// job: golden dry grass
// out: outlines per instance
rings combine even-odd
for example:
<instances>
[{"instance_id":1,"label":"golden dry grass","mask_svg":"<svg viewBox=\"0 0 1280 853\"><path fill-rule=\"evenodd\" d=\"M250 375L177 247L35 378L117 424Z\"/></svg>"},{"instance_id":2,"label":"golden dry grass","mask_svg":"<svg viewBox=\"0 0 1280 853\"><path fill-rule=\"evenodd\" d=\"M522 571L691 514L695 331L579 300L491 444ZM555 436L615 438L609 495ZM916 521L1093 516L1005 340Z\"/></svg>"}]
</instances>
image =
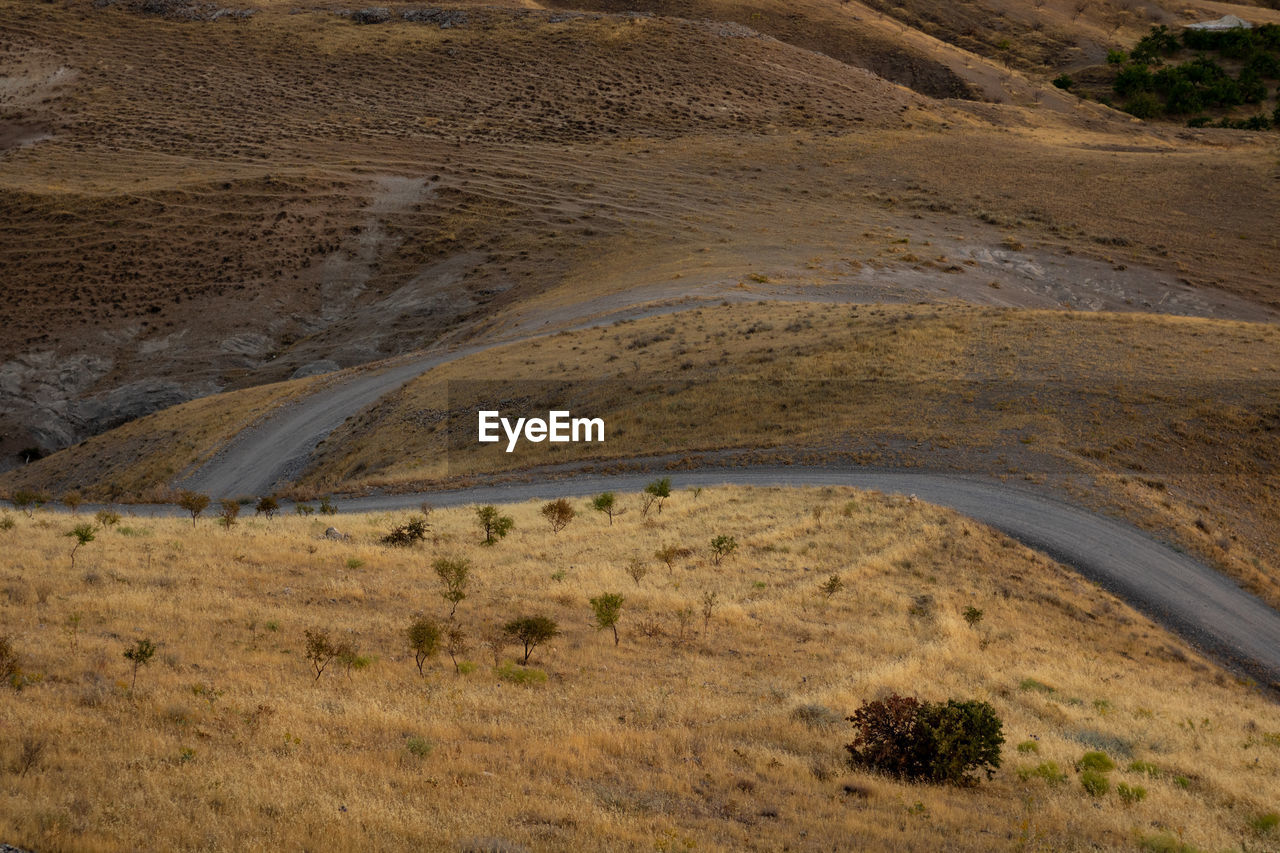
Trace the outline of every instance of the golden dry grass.
<instances>
[{"instance_id":1,"label":"golden dry grass","mask_svg":"<svg viewBox=\"0 0 1280 853\"><path fill-rule=\"evenodd\" d=\"M188 521L128 518L79 550L75 572L68 567L70 516L39 513L4 533L0 611L33 685L5 699L0 834L34 849L444 847L495 837L538 849L1130 849L1146 838L1172 836L1198 848L1276 849L1275 837L1249 827L1278 806L1280 712L1121 603L1044 558L947 511L848 490L678 490L662 514L642 520L631 495L615 525L587 511L554 536L532 503L510 507L517 530L493 548L482 547L470 507L433 512L431 543L413 550L388 549L375 542L402 514L336 518L352 542L326 541L318 519L244 520L230 531ZM838 717L892 691L991 701L1005 722L1004 767L976 789L912 786L850 770L842 762L849 729ZM472 559L475 580L456 617L469 636L472 672L457 676L444 657L419 678L402 636L413 613L447 614L429 564L441 554ZM564 633L532 655L548 681L523 687L498 678L480 637L495 624L528 612L555 617ZM369 666L314 679L303 656L303 631L314 626L357 645ZM1087 750L1101 748L1120 763L1110 780L1148 789L1140 804L1084 794L1073 765ZM625 594L620 646L591 626L587 599L609 590ZM124 649L143 636L162 644L132 691ZM699 607L708 591L719 596L706 629L699 612L678 644L678 610ZM46 744L41 760L25 775L10 771L25 736ZM740 550L718 567L708 559L712 536L735 535ZM1069 777L1057 786L1018 773L1053 760ZM695 552L670 571L651 555L670 543ZM828 601L817 587L833 573L847 586ZM623 571L634 558L651 569L637 586ZM1155 778L1125 770L1132 760L1157 766ZM984 611L975 629L960 616L968 605ZM75 637L65 627L73 613L82 616Z\"/></svg>"}]
</instances>

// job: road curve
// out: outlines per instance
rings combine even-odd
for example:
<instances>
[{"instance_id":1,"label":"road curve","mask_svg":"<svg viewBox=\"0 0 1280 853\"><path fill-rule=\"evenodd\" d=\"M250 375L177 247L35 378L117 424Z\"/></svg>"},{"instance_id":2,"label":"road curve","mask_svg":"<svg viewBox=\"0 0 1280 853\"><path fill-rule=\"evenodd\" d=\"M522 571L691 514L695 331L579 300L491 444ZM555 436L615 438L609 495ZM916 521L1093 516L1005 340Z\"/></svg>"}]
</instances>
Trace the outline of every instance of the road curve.
<instances>
[{"instance_id":1,"label":"road curve","mask_svg":"<svg viewBox=\"0 0 1280 853\"><path fill-rule=\"evenodd\" d=\"M948 507L988 525L1080 572L1209 654L1264 684L1280 688L1280 614L1218 572L1125 522L1095 514L1042 493L991 478L923 472L842 467L763 466L686 471L671 474L675 488L728 484L758 486L847 486L915 496L932 504ZM655 476L651 474L583 475L559 482L499 484L425 494L372 496L341 501L343 511L374 511L417 506L425 499L438 506L584 496L607 490L638 491Z\"/></svg>"}]
</instances>

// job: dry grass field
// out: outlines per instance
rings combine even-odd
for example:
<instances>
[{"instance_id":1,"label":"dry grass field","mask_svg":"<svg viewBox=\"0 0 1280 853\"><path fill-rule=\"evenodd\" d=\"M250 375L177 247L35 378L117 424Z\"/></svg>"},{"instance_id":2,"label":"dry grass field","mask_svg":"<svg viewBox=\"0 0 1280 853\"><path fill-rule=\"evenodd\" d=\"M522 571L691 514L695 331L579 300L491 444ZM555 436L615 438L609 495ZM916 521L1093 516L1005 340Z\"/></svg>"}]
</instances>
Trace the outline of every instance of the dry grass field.
<instances>
[{"instance_id":1,"label":"dry grass field","mask_svg":"<svg viewBox=\"0 0 1280 853\"><path fill-rule=\"evenodd\" d=\"M618 496L628 511L613 523L588 509L554 535L533 503L507 507L516 529L493 547L482 547L472 507L434 511L426 544L401 550L377 542L404 514L336 517L349 542L324 539L325 519L244 517L229 531L201 521L126 517L77 550L73 571L67 529L90 518L39 512L0 532L0 610L26 685L0 704L0 837L38 850L359 848L528 849L1279 850L1280 711L1124 605L1043 557L945 510L849 490L679 489L661 512L642 519L635 495ZM848 768L843 759L852 709L890 693L989 700L1005 723L1001 769L974 789L911 785ZM466 638L457 673L446 654L428 661L420 677L404 633L417 613L449 622L432 562L439 557L470 559L473 577L454 619ZM534 613L555 618L561 632L519 667L517 647L485 645L495 626ZM350 668L335 662L317 679L303 653L309 628L351 645ZM1104 794L1087 794L1075 765L1090 751L1104 751L1115 763ZM620 644L592 625L589 598L621 592ZM159 645L155 658L134 676L123 652L145 637ZM716 566L708 545L715 535L734 536L739 549ZM670 544L692 550L668 569L653 553ZM819 587L834 574L844 586L829 597ZM970 606L982 612L973 626L961 615Z\"/></svg>"}]
</instances>

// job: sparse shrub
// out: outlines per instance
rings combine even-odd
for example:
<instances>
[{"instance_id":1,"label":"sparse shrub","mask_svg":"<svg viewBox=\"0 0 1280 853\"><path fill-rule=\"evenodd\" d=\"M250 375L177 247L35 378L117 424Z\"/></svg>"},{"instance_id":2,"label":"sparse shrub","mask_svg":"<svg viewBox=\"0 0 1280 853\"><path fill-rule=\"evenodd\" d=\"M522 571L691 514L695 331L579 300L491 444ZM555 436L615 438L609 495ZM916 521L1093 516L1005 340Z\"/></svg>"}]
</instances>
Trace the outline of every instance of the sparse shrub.
<instances>
[{"instance_id":1,"label":"sparse shrub","mask_svg":"<svg viewBox=\"0 0 1280 853\"><path fill-rule=\"evenodd\" d=\"M1076 765L1078 771L1086 771L1090 770L1105 773L1114 770L1116 765L1112 759L1104 753L1099 751L1089 751L1084 754Z\"/></svg>"},{"instance_id":2,"label":"sparse shrub","mask_svg":"<svg viewBox=\"0 0 1280 853\"><path fill-rule=\"evenodd\" d=\"M497 676L502 680L521 685L531 685L546 682L547 678L546 672L538 669L525 666L518 666L509 661L502 664L496 671Z\"/></svg>"},{"instance_id":3,"label":"sparse shrub","mask_svg":"<svg viewBox=\"0 0 1280 853\"><path fill-rule=\"evenodd\" d=\"M522 663L527 665L532 651L539 645L559 634L558 625L555 620L545 616L525 616L512 620L503 626L503 632L506 636L523 645L524 654Z\"/></svg>"},{"instance_id":4,"label":"sparse shrub","mask_svg":"<svg viewBox=\"0 0 1280 853\"><path fill-rule=\"evenodd\" d=\"M646 485L641 495L642 507L642 517L647 517L649 511L656 504L658 514L661 514L665 500L671 496L671 483L670 478L661 478Z\"/></svg>"},{"instance_id":5,"label":"sparse shrub","mask_svg":"<svg viewBox=\"0 0 1280 853\"><path fill-rule=\"evenodd\" d=\"M269 521L273 519L275 514L279 511L279 502L274 498L269 496L265 496L258 500L255 506L255 515L265 515Z\"/></svg>"},{"instance_id":6,"label":"sparse shrub","mask_svg":"<svg viewBox=\"0 0 1280 853\"><path fill-rule=\"evenodd\" d=\"M346 567L351 570L357 570L361 568L365 565L365 561L359 558L353 557L344 562Z\"/></svg>"},{"instance_id":7,"label":"sparse shrub","mask_svg":"<svg viewBox=\"0 0 1280 853\"><path fill-rule=\"evenodd\" d=\"M1151 778L1155 778L1159 777L1161 771L1155 764L1143 761L1133 761L1127 766L1127 771L1131 773L1137 773L1145 775Z\"/></svg>"},{"instance_id":8,"label":"sparse shrub","mask_svg":"<svg viewBox=\"0 0 1280 853\"><path fill-rule=\"evenodd\" d=\"M1026 782L1031 779L1042 779L1049 785L1054 786L1064 783L1067 779L1067 775L1056 762L1048 761L1040 764L1033 768L1023 768L1016 771L1020 781Z\"/></svg>"},{"instance_id":9,"label":"sparse shrub","mask_svg":"<svg viewBox=\"0 0 1280 853\"><path fill-rule=\"evenodd\" d=\"M455 669L455 674L463 674L462 667L457 659L459 655L465 654L468 647L468 640L465 632L459 625L452 624L446 629L444 640L444 647L446 652L450 657Z\"/></svg>"},{"instance_id":10,"label":"sparse shrub","mask_svg":"<svg viewBox=\"0 0 1280 853\"><path fill-rule=\"evenodd\" d=\"M180 493L176 504L191 515L194 527L198 517L210 504L211 500L209 496L204 494L185 490Z\"/></svg>"},{"instance_id":11,"label":"sparse shrub","mask_svg":"<svg viewBox=\"0 0 1280 853\"><path fill-rule=\"evenodd\" d=\"M10 531L14 529L16 525L16 523L12 516L7 513L2 514L4 515L0 515L0 531Z\"/></svg>"},{"instance_id":12,"label":"sparse shrub","mask_svg":"<svg viewBox=\"0 0 1280 853\"><path fill-rule=\"evenodd\" d=\"M441 631L439 627L434 621L424 616L419 616L411 622L407 632L408 643L415 656L415 662L420 675L424 675L424 665L426 661L438 653L441 641Z\"/></svg>"},{"instance_id":13,"label":"sparse shrub","mask_svg":"<svg viewBox=\"0 0 1280 853\"><path fill-rule=\"evenodd\" d=\"M894 694L886 699L865 704L849 718L855 728L854 741L846 746L855 765L876 769L904 779L966 785L976 783L973 771L984 770L989 778L1000 765L1000 748L1004 741L1001 722L992 707L986 702L949 700L944 703L921 702L914 698Z\"/></svg>"},{"instance_id":14,"label":"sparse shrub","mask_svg":"<svg viewBox=\"0 0 1280 853\"><path fill-rule=\"evenodd\" d=\"M350 678L352 671L366 669L372 661L371 657L361 655L358 647L350 641L342 641L335 646L335 659L343 669L346 676Z\"/></svg>"},{"instance_id":15,"label":"sparse shrub","mask_svg":"<svg viewBox=\"0 0 1280 853\"><path fill-rule=\"evenodd\" d=\"M1072 88L1075 83L1074 79L1067 74L1064 73L1053 79L1052 83L1056 87L1063 90L1068 90Z\"/></svg>"},{"instance_id":16,"label":"sparse shrub","mask_svg":"<svg viewBox=\"0 0 1280 853\"><path fill-rule=\"evenodd\" d=\"M21 689L21 671L19 657L14 645L12 636L5 634L0 634L0 679L15 689Z\"/></svg>"},{"instance_id":17,"label":"sparse shrub","mask_svg":"<svg viewBox=\"0 0 1280 853\"><path fill-rule=\"evenodd\" d=\"M490 505L476 507L477 518L485 537L482 544L489 546L493 545L499 539L504 538L514 527L514 519L509 516L502 516L496 506Z\"/></svg>"},{"instance_id":18,"label":"sparse shrub","mask_svg":"<svg viewBox=\"0 0 1280 853\"><path fill-rule=\"evenodd\" d=\"M239 502L233 499L221 499L219 503L218 521L225 529L230 530L236 523L241 510L241 506Z\"/></svg>"},{"instance_id":19,"label":"sparse shrub","mask_svg":"<svg viewBox=\"0 0 1280 853\"><path fill-rule=\"evenodd\" d=\"M722 534L715 537L711 542L712 559L715 565L720 565L720 563L737 549L738 544L733 537Z\"/></svg>"},{"instance_id":20,"label":"sparse shrub","mask_svg":"<svg viewBox=\"0 0 1280 853\"><path fill-rule=\"evenodd\" d=\"M107 509L101 509L95 515L95 520L99 527L106 529L116 525L120 522L121 516L117 512Z\"/></svg>"},{"instance_id":21,"label":"sparse shrub","mask_svg":"<svg viewBox=\"0 0 1280 853\"><path fill-rule=\"evenodd\" d=\"M1250 828L1255 832L1259 834L1268 834L1274 831L1280 824L1280 813L1272 811L1258 816L1249 821Z\"/></svg>"},{"instance_id":22,"label":"sparse shrub","mask_svg":"<svg viewBox=\"0 0 1280 853\"><path fill-rule=\"evenodd\" d=\"M315 508L308 504L304 503L297 503L295 506L295 514L302 516L309 516L315 512Z\"/></svg>"},{"instance_id":23,"label":"sparse shrub","mask_svg":"<svg viewBox=\"0 0 1280 853\"><path fill-rule=\"evenodd\" d=\"M1139 92L1130 97L1124 105L1123 110L1133 116L1144 120L1156 117L1162 112L1162 104L1155 95L1148 92Z\"/></svg>"},{"instance_id":24,"label":"sparse shrub","mask_svg":"<svg viewBox=\"0 0 1280 853\"><path fill-rule=\"evenodd\" d=\"M338 510L336 506L333 502L332 496L325 496L320 498L319 503L319 513L329 515L336 514Z\"/></svg>"},{"instance_id":25,"label":"sparse shrub","mask_svg":"<svg viewBox=\"0 0 1280 853\"><path fill-rule=\"evenodd\" d=\"M382 544L394 547L410 547L419 542L425 541L427 533L427 523L425 518L413 517L403 524L395 526L385 535L381 539Z\"/></svg>"},{"instance_id":26,"label":"sparse shrub","mask_svg":"<svg viewBox=\"0 0 1280 853\"><path fill-rule=\"evenodd\" d=\"M565 528L576 515L576 511L567 499L561 498L544 504L541 510L541 514L548 522L554 535Z\"/></svg>"},{"instance_id":27,"label":"sparse shrub","mask_svg":"<svg viewBox=\"0 0 1280 853\"><path fill-rule=\"evenodd\" d=\"M410 736L406 741L406 749L412 755L418 758L426 758L434 749L434 744L430 741L424 738L417 736Z\"/></svg>"},{"instance_id":28,"label":"sparse shrub","mask_svg":"<svg viewBox=\"0 0 1280 853\"><path fill-rule=\"evenodd\" d=\"M678 628L678 632L676 636L673 640L673 644L677 646L683 646L687 640L687 632L696 612L690 607L682 607L675 610L674 614Z\"/></svg>"},{"instance_id":29,"label":"sparse shrub","mask_svg":"<svg viewBox=\"0 0 1280 853\"><path fill-rule=\"evenodd\" d=\"M1019 689L1023 691L1032 691L1044 693L1052 693L1057 692L1055 688L1036 679L1028 677L1022 680L1019 685Z\"/></svg>"},{"instance_id":30,"label":"sparse shrub","mask_svg":"<svg viewBox=\"0 0 1280 853\"><path fill-rule=\"evenodd\" d=\"M1122 782L1117 785L1116 789L1121 802L1126 806L1130 806L1142 801L1147 795L1147 789L1139 785L1135 785L1131 786Z\"/></svg>"},{"instance_id":31,"label":"sparse shrub","mask_svg":"<svg viewBox=\"0 0 1280 853\"><path fill-rule=\"evenodd\" d=\"M820 585L819 589L825 595L828 600L844 588L844 583L841 577L837 574L832 574L829 578Z\"/></svg>"},{"instance_id":32,"label":"sparse shrub","mask_svg":"<svg viewBox=\"0 0 1280 853\"><path fill-rule=\"evenodd\" d=\"M692 550L684 547L672 545L667 545L655 552L655 558L664 563L668 567L669 572L673 570L676 561L682 559L692 556Z\"/></svg>"},{"instance_id":33,"label":"sparse shrub","mask_svg":"<svg viewBox=\"0 0 1280 853\"><path fill-rule=\"evenodd\" d=\"M1028 754L1038 754L1040 750L1038 742L1034 740L1026 740L1018 744L1016 748L1019 753Z\"/></svg>"},{"instance_id":34,"label":"sparse shrub","mask_svg":"<svg viewBox=\"0 0 1280 853\"><path fill-rule=\"evenodd\" d=\"M1102 772L1095 770L1086 770L1081 773L1080 778L1081 786L1090 796L1097 797L1104 796L1110 789L1110 783L1108 779Z\"/></svg>"},{"instance_id":35,"label":"sparse shrub","mask_svg":"<svg viewBox=\"0 0 1280 853\"><path fill-rule=\"evenodd\" d=\"M619 642L617 624L624 599L622 595L614 593L607 593L589 600L593 610L594 619L597 630L611 629L615 642L615 647Z\"/></svg>"},{"instance_id":36,"label":"sparse shrub","mask_svg":"<svg viewBox=\"0 0 1280 853\"><path fill-rule=\"evenodd\" d=\"M612 492L605 492L592 499L591 506L595 511L603 513L607 515L611 526L616 515L621 515L625 510L621 509L617 507L616 495Z\"/></svg>"},{"instance_id":37,"label":"sparse shrub","mask_svg":"<svg viewBox=\"0 0 1280 853\"><path fill-rule=\"evenodd\" d=\"M630 576L638 587L641 581L648 573L649 569L645 562L639 559L632 559L629 563L626 570L628 575Z\"/></svg>"},{"instance_id":38,"label":"sparse shrub","mask_svg":"<svg viewBox=\"0 0 1280 853\"><path fill-rule=\"evenodd\" d=\"M962 615L969 627L974 628L982 621L984 613L981 610L971 605L966 607Z\"/></svg>"},{"instance_id":39,"label":"sparse shrub","mask_svg":"<svg viewBox=\"0 0 1280 853\"><path fill-rule=\"evenodd\" d=\"M315 671L315 681L319 680L324 671L337 655L339 650L331 641L327 631L320 629L306 629L304 633L305 641L305 656Z\"/></svg>"},{"instance_id":40,"label":"sparse shrub","mask_svg":"<svg viewBox=\"0 0 1280 853\"><path fill-rule=\"evenodd\" d=\"M454 617L458 604L467 597L466 590L469 583L471 565L469 560L465 558L452 558L440 557L434 561L433 568L443 587L441 594L446 601L451 604L450 619Z\"/></svg>"},{"instance_id":41,"label":"sparse shrub","mask_svg":"<svg viewBox=\"0 0 1280 853\"><path fill-rule=\"evenodd\" d=\"M704 617L704 635L709 632L709 623L714 609L718 602L718 593L714 591L704 591L701 601L702 605L702 613Z\"/></svg>"},{"instance_id":42,"label":"sparse shrub","mask_svg":"<svg viewBox=\"0 0 1280 853\"><path fill-rule=\"evenodd\" d=\"M78 491L72 490L63 494L60 499L61 503L69 509L73 515L77 513L79 508L83 503L83 495Z\"/></svg>"},{"instance_id":43,"label":"sparse shrub","mask_svg":"<svg viewBox=\"0 0 1280 853\"><path fill-rule=\"evenodd\" d=\"M27 489L19 489L12 492L10 499L16 509L22 511L29 517L33 516L34 511L42 506L47 501L40 493Z\"/></svg>"},{"instance_id":44,"label":"sparse shrub","mask_svg":"<svg viewBox=\"0 0 1280 853\"><path fill-rule=\"evenodd\" d=\"M19 753L13 767L14 772L21 778L26 776L30 771L37 768L47 747L47 739L29 734L23 736L20 743Z\"/></svg>"},{"instance_id":45,"label":"sparse shrub","mask_svg":"<svg viewBox=\"0 0 1280 853\"><path fill-rule=\"evenodd\" d=\"M96 528L91 524L85 524L78 525L63 535L76 539L70 555L71 569L74 570L74 566L75 556L78 548L83 546L95 540L96 532Z\"/></svg>"},{"instance_id":46,"label":"sparse shrub","mask_svg":"<svg viewBox=\"0 0 1280 853\"><path fill-rule=\"evenodd\" d=\"M137 639L132 647L126 649L123 655L131 663L132 671L132 677L130 689L132 691L136 685L137 674L140 668L149 664L157 651L157 646L148 638Z\"/></svg>"}]
</instances>

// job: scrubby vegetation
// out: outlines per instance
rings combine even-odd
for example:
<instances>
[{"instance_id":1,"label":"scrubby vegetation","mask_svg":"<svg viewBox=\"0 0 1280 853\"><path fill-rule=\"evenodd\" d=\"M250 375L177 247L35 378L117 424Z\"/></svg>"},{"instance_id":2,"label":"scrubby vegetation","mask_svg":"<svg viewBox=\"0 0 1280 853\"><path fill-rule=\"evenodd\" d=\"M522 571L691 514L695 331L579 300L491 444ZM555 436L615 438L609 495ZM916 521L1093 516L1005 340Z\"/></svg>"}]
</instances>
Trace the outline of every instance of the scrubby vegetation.
<instances>
[{"instance_id":1,"label":"scrubby vegetation","mask_svg":"<svg viewBox=\"0 0 1280 853\"><path fill-rule=\"evenodd\" d=\"M673 490L662 515L583 513L592 501L569 499L581 517L557 533L541 522L541 502L494 508L516 524L500 548L481 546L473 508L441 509L432 515L433 538L410 550L382 544L395 514L344 517L350 540L324 538L328 519L302 516L245 518L228 531L182 518L134 520L100 531L73 571L43 572L46 564L66 565L65 515L18 516L0 551L1 674L7 680L6 720L16 734L0 751L8 807L0 813L0 835L29 848L209 848L251 836L277 847L464 847L475 838L540 849L628 848L783 848L803 836L818 847L988 850L997 836L1027 848L1134 848L1162 834L1199 849L1224 849L1245 837L1253 850L1271 838L1280 755L1280 711L1134 612L1062 567L955 515L918 503L843 490ZM656 573L664 543L704 543L728 529L739 543L731 562L716 564L705 543ZM876 708L910 707L901 732L882 726ZM641 495L617 494L618 507L639 507ZM966 607L985 614L972 628Z\"/></svg>"}]
</instances>

